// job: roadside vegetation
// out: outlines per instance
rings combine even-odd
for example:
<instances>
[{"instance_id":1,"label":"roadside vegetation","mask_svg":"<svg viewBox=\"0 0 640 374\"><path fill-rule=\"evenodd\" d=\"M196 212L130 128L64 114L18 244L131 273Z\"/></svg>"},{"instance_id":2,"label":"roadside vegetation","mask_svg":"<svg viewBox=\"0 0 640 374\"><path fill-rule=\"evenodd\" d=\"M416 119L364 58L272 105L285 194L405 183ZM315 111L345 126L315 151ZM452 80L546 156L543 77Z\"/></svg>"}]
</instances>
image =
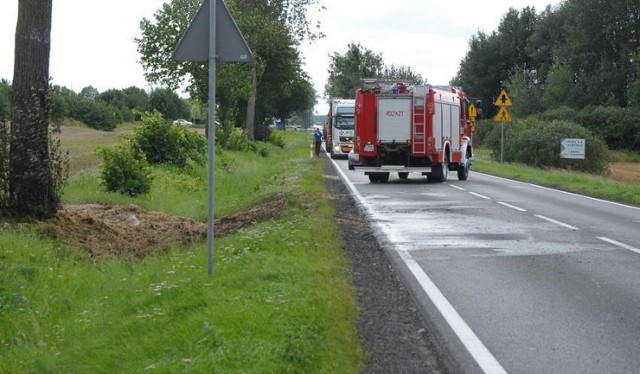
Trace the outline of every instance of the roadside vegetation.
<instances>
[{"instance_id":1,"label":"roadside vegetation","mask_svg":"<svg viewBox=\"0 0 640 374\"><path fill-rule=\"evenodd\" d=\"M566 119L544 119L544 114L542 119L531 117L524 119L515 119L513 123L504 126L504 146L501 148L501 125L490 120L478 121L474 138L476 160L472 169L477 171L523 181L603 199L640 206L640 157L637 151L629 150L609 150L602 136L584 126ZM586 142L584 160L559 158L561 138L583 138Z\"/></svg>"},{"instance_id":2,"label":"roadside vegetation","mask_svg":"<svg viewBox=\"0 0 640 374\"><path fill-rule=\"evenodd\" d=\"M602 175L597 175L576 171L550 168L546 169L537 168L514 162L501 163L495 159L491 150L485 148L475 149L475 161L473 167L474 171L480 172L526 182L601 199L638 206L640 206L640 164L637 160L637 155L625 153L614 152L610 155L617 160L625 160L624 165L610 164L610 169Z\"/></svg>"},{"instance_id":3,"label":"roadside vegetation","mask_svg":"<svg viewBox=\"0 0 640 374\"><path fill-rule=\"evenodd\" d=\"M186 167L150 165L153 182L149 192L136 197L107 192L100 186L99 165L71 157L72 171L62 199L66 206L129 208L140 220L126 229L145 239L150 250L134 257L88 251L81 241L73 242L63 235L54 238L49 234L66 232L43 228L42 223L3 223L0 233L0 372L89 372L99 368L111 372L142 372L148 370L175 372L359 372L363 357L357 342L355 300L350 287L350 279L335 222L332 204L325 194L321 160L309 158L307 137L302 133L286 133L284 148L266 143L259 144L266 152L219 150L216 155L216 185L215 216L221 230L215 241L214 276L207 278L206 244L200 230L206 217L206 165L190 161ZM175 216L191 217L193 240L172 243L155 251L159 237L152 229ZM81 141L76 135L79 128L63 128L62 145L86 154L100 142L115 143L95 129L83 133ZM237 230L224 230L232 216L234 223L262 206L268 206L263 215ZM67 223L75 232L100 225L94 210L91 216ZM153 223L146 220L146 212L154 212ZM121 131L129 135L132 129L126 125ZM109 240L118 243L117 233ZM103 226L101 235L110 228Z\"/></svg>"}]
</instances>

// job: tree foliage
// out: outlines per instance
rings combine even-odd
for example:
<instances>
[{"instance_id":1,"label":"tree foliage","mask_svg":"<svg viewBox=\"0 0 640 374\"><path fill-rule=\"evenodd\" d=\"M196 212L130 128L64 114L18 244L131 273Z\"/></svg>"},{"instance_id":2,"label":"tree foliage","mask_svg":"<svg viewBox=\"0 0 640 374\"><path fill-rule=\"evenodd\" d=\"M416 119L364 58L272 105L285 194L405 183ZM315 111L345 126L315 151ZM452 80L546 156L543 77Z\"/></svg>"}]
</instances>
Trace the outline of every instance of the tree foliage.
<instances>
[{"instance_id":1,"label":"tree foliage","mask_svg":"<svg viewBox=\"0 0 640 374\"><path fill-rule=\"evenodd\" d=\"M291 95L293 84L301 79L307 79L302 73L300 56L295 46L304 38L313 39L322 35L311 32L311 22L306 16L306 10L317 4L317 0L277 0L266 2L258 2L250 0L233 0L226 3L256 58L257 82L256 119L259 125L266 119L275 116L289 116L291 107L283 104L282 98ZM204 64L189 62L179 63L170 59L172 54L200 5L200 0L171 0L155 13L153 20L143 19L140 24L142 35L136 41L147 80L173 89L186 84L189 94L203 103L208 102L208 70ZM230 127L242 121L251 91L251 65L222 65L218 64L216 79L216 99L220 109L220 116L223 126ZM259 127L256 132L262 132Z\"/></svg>"},{"instance_id":2,"label":"tree foliage","mask_svg":"<svg viewBox=\"0 0 640 374\"><path fill-rule=\"evenodd\" d=\"M399 80L412 83L416 85L421 85L426 83L426 80L418 72L414 71L411 67L407 66L397 66L393 65L385 65L382 69L377 78L388 80Z\"/></svg>"},{"instance_id":3,"label":"tree foliage","mask_svg":"<svg viewBox=\"0 0 640 374\"><path fill-rule=\"evenodd\" d=\"M498 29L490 34L480 31L470 39L469 50L461 63L455 82L463 87L473 96L481 98L485 104L485 111L493 112L494 108L490 105L500 86L508 82L510 72L521 71L527 78L526 86L541 93L543 109L549 109L563 105L569 105L579 109L588 105L610 105L625 106L629 103L637 77L633 56L640 50L640 0L605 2L598 0L567 0L554 7L548 7L538 15L533 8L528 7L518 11L511 8L502 19Z\"/></svg>"},{"instance_id":4,"label":"tree foliage","mask_svg":"<svg viewBox=\"0 0 640 374\"><path fill-rule=\"evenodd\" d=\"M188 118L190 113L188 103L179 97L175 92L169 89L156 89L151 94L149 98L148 110L151 111L155 110L162 114L166 118L171 119Z\"/></svg>"},{"instance_id":5,"label":"tree foliage","mask_svg":"<svg viewBox=\"0 0 640 374\"><path fill-rule=\"evenodd\" d=\"M5 78L0 81L0 122L9 118L10 112L10 107L11 87L9 83Z\"/></svg>"},{"instance_id":6,"label":"tree foliage","mask_svg":"<svg viewBox=\"0 0 640 374\"><path fill-rule=\"evenodd\" d=\"M346 98L354 98L356 90L361 84L361 79L378 77L381 73L383 66L383 62L382 55L364 47L359 42L358 44L350 43L347 47L347 51L343 55L335 52L330 57L330 64L328 70L329 75L328 80L325 86L325 98L335 97Z\"/></svg>"}]
</instances>

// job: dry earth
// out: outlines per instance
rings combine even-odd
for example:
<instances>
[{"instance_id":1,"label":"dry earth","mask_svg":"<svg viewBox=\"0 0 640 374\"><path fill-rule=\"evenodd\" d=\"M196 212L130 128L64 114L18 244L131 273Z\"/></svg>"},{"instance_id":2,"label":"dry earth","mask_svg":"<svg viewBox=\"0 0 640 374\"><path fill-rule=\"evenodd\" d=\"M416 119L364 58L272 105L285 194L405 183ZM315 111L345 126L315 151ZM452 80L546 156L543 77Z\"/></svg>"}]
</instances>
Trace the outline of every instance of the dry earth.
<instances>
[{"instance_id":1,"label":"dry earth","mask_svg":"<svg viewBox=\"0 0 640 374\"><path fill-rule=\"evenodd\" d=\"M611 163L609 167L609 177L617 181L627 183L640 185L640 163L625 163L619 162L617 163Z\"/></svg>"},{"instance_id":2,"label":"dry earth","mask_svg":"<svg viewBox=\"0 0 640 374\"><path fill-rule=\"evenodd\" d=\"M117 257L132 258L142 258L147 255L164 251L177 243L188 244L205 240L207 235L207 225L188 218L168 215L160 212L149 212L135 205L121 206L90 205L69 205L62 208L55 217L39 224L40 231L47 235L84 250L96 259ZM230 234L246 226L280 216L283 199L279 197L265 203L242 212L215 220L215 236L220 237Z\"/></svg>"}]
</instances>

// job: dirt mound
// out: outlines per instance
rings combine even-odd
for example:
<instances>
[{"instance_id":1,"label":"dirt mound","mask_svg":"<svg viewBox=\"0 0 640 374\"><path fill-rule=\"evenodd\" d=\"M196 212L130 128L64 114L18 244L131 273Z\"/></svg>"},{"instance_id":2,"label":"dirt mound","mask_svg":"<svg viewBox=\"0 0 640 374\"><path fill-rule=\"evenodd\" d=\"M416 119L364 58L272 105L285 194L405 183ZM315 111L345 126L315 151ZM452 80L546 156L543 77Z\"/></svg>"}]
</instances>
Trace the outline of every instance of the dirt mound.
<instances>
[{"instance_id":1,"label":"dirt mound","mask_svg":"<svg viewBox=\"0 0 640 374\"><path fill-rule=\"evenodd\" d=\"M45 235L83 249L95 258L111 258L115 257L132 258L143 258L149 254L162 252L178 242L185 245L206 240L207 234L207 224L188 218L147 211L135 205L121 206L91 205L68 205L59 210L56 217L40 223L39 231ZM215 237L220 237L237 231L251 224L277 217L281 213L284 202L280 197L250 209L215 221Z\"/></svg>"}]
</instances>

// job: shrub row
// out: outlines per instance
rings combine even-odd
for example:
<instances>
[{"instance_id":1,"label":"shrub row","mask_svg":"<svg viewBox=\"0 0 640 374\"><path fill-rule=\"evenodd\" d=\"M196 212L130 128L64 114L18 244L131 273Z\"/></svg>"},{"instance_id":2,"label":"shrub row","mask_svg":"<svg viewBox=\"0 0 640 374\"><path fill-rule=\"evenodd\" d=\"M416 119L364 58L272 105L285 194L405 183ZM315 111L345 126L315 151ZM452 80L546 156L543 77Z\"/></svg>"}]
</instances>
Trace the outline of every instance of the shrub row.
<instances>
[{"instance_id":1,"label":"shrub row","mask_svg":"<svg viewBox=\"0 0 640 374\"><path fill-rule=\"evenodd\" d=\"M573 122L580 124L605 140L610 149L634 151L640 152L640 109L636 108L626 108L606 106L589 106L580 110L576 110L568 107L562 107L544 112L537 117L546 121L561 120Z\"/></svg>"},{"instance_id":2,"label":"shrub row","mask_svg":"<svg viewBox=\"0 0 640 374\"><path fill-rule=\"evenodd\" d=\"M587 172L595 174L601 174L606 172L608 164L608 150L606 144L601 138L582 126L568 121L542 121L531 117L525 120L515 120L512 124L505 125L504 136L503 161L508 162L514 162L540 168L562 168ZM501 151L501 126L495 124L489 129L487 123L483 123L481 141L484 146L491 149L494 158L500 161ZM560 157L561 143L563 138L576 138L585 139L586 144L584 160L565 159Z\"/></svg>"},{"instance_id":3,"label":"shrub row","mask_svg":"<svg viewBox=\"0 0 640 374\"><path fill-rule=\"evenodd\" d=\"M152 182L152 176L149 165L154 164L170 164L185 168L190 160L199 163L203 162L206 158L207 143L205 138L180 126L171 125L159 112L155 111L142 116L142 125L134 130L134 134L124 143L111 147L98 148L97 153L104 159L100 177L102 186L108 191L134 196L149 192Z\"/></svg>"},{"instance_id":4,"label":"shrub row","mask_svg":"<svg viewBox=\"0 0 640 374\"><path fill-rule=\"evenodd\" d=\"M142 115L142 123L127 140L126 143L107 148L100 148L96 151L104 160L101 175L101 185L108 191L134 196L149 192L152 182L152 176L149 165L168 164L184 168L191 162L202 163L206 161L208 145L206 138L181 126L171 125L158 111ZM227 134L223 134L223 130L220 126L216 128L216 140L224 139L226 143L225 149L256 152L265 157L269 156L268 148L260 146L256 143L248 140L245 132L238 128L232 128ZM281 147L285 146L284 137L279 134L272 134L270 138L272 142Z\"/></svg>"}]
</instances>

